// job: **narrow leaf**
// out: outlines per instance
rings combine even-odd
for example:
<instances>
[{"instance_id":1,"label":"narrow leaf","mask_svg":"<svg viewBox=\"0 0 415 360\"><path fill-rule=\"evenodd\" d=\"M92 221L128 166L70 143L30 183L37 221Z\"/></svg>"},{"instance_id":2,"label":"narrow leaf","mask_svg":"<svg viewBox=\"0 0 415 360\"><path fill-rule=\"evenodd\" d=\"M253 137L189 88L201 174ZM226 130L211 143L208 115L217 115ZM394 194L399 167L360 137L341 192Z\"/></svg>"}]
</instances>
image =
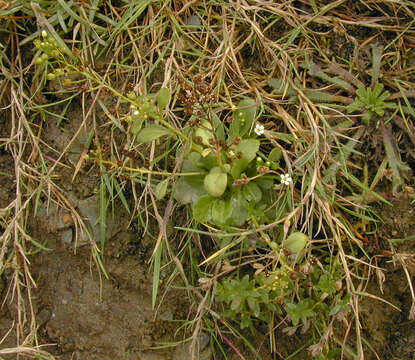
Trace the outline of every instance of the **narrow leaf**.
<instances>
[{"instance_id":1,"label":"narrow leaf","mask_svg":"<svg viewBox=\"0 0 415 360\"><path fill-rule=\"evenodd\" d=\"M173 135L173 133L168 129L160 125L155 124L147 127L142 130L139 134L137 138L138 142L150 142L162 136L169 135Z\"/></svg>"},{"instance_id":2,"label":"narrow leaf","mask_svg":"<svg viewBox=\"0 0 415 360\"><path fill-rule=\"evenodd\" d=\"M169 179L165 179L165 180L159 182L156 187L155 190L155 195L158 200L161 200L166 195L169 181Z\"/></svg>"},{"instance_id":3,"label":"narrow leaf","mask_svg":"<svg viewBox=\"0 0 415 360\"><path fill-rule=\"evenodd\" d=\"M161 88L157 95L157 103L158 107L160 110L164 110L170 102L171 96L169 89L165 88Z\"/></svg>"}]
</instances>

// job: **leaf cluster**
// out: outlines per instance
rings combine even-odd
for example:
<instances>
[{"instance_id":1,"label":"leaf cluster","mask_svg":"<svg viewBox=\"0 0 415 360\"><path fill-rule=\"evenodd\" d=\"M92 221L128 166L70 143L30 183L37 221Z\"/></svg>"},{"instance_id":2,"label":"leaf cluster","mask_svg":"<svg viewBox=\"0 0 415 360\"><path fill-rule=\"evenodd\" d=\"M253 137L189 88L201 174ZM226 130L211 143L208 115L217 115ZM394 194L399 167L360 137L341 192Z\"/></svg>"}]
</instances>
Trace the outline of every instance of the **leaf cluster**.
<instances>
[{"instance_id":1,"label":"leaf cluster","mask_svg":"<svg viewBox=\"0 0 415 360\"><path fill-rule=\"evenodd\" d=\"M147 94L144 96L137 96L133 93L128 93L128 99L135 103L131 106L132 114L126 117L126 121L131 123L130 131L134 136L138 135L137 140L139 142L150 142L162 136L169 135L173 135L171 130L159 124L149 124L143 130L142 127L145 121L160 121L163 117L163 110L166 108L170 101L170 91L166 88L161 88L157 94Z\"/></svg>"},{"instance_id":2,"label":"leaf cluster","mask_svg":"<svg viewBox=\"0 0 415 360\"><path fill-rule=\"evenodd\" d=\"M384 116L385 110L388 109L397 109L397 104L389 102L384 102L390 95L388 90L383 91L384 87L381 83L377 82L373 89L370 87L366 88L362 86L359 87L356 92L356 97L355 101L347 106L346 108L349 113L360 111L361 112L365 112L362 119L364 123L368 124L375 114L379 116Z\"/></svg>"},{"instance_id":3,"label":"leaf cluster","mask_svg":"<svg viewBox=\"0 0 415 360\"><path fill-rule=\"evenodd\" d=\"M175 199L182 204L191 204L193 216L198 222L207 222L220 226L242 226L253 215L265 220L267 215L267 208L272 204L273 196L269 196L276 176L270 172L270 167L278 168L277 161L268 162L269 167L261 168L264 164L262 158L258 156L260 149L260 140L249 134L255 120L256 109L255 102L251 99L243 99L233 114L233 121L228 128L215 114L203 121L194 131L201 147L195 151L190 151L185 158L182 168L182 172L195 172L201 174L197 176L179 178L175 185L173 193Z\"/></svg>"},{"instance_id":4,"label":"leaf cluster","mask_svg":"<svg viewBox=\"0 0 415 360\"><path fill-rule=\"evenodd\" d=\"M240 318L240 325L242 329L248 327L252 326L252 316L264 320L269 320L269 311L276 310L275 306L269 301L269 295L266 289L257 287L255 279L250 279L249 275L245 275L242 279L232 279L226 278L217 286L217 301L224 302L229 305L228 309L224 311L223 315L231 319L236 320Z\"/></svg>"},{"instance_id":5,"label":"leaf cluster","mask_svg":"<svg viewBox=\"0 0 415 360\"><path fill-rule=\"evenodd\" d=\"M236 278L231 279L226 278L217 286L217 302L223 302L229 306L222 314L233 320L241 322L241 327L252 326L252 320L257 319L267 321L276 313L286 313L291 320L293 327L302 324L306 330L310 327L310 320L325 321L326 317L336 316L340 318L346 313L350 311L350 294L343 295L341 283L341 270L338 266L332 267L326 264L323 268L311 265L309 260L305 260L297 267L299 271L293 271L284 265L271 272L263 271L251 278L247 275L240 279Z\"/></svg>"}]
</instances>

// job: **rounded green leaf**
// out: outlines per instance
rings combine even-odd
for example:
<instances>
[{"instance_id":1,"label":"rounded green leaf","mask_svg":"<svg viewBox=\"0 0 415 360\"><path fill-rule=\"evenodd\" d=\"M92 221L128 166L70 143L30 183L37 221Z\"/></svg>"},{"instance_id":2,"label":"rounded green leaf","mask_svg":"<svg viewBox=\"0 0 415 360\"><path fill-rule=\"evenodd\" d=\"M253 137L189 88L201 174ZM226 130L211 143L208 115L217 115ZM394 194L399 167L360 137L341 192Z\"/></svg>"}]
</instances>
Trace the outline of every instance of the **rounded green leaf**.
<instances>
[{"instance_id":1,"label":"rounded green leaf","mask_svg":"<svg viewBox=\"0 0 415 360\"><path fill-rule=\"evenodd\" d=\"M200 197L206 194L204 187L203 180L204 180L203 176L192 176L190 177L181 177L175 184L173 188L173 196L175 200L182 204L186 204L193 203Z\"/></svg>"},{"instance_id":2,"label":"rounded green leaf","mask_svg":"<svg viewBox=\"0 0 415 360\"><path fill-rule=\"evenodd\" d=\"M208 195L204 195L204 196L199 197L197 201L193 204L192 208L193 212L193 216L196 221L203 222L207 222L211 220L211 208L213 203L215 199L212 197Z\"/></svg>"},{"instance_id":3,"label":"rounded green leaf","mask_svg":"<svg viewBox=\"0 0 415 360\"><path fill-rule=\"evenodd\" d=\"M213 223L220 225L225 224L232 214L232 206L230 200L226 201L221 199L215 199L215 200L212 204L211 212L212 216L212 219Z\"/></svg>"},{"instance_id":4,"label":"rounded green leaf","mask_svg":"<svg viewBox=\"0 0 415 360\"><path fill-rule=\"evenodd\" d=\"M207 121L202 121L202 126L197 128L194 133L195 138L197 138L197 137L201 138L202 142L205 146L210 146L210 140L214 138L212 132L212 128L211 124Z\"/></svg>"},{"instance_id":5,"label":"rounded green leaf","mask_svg":"<svg viewBox=\"0 0 415 360\"><path fill-rule=\"evenodd\" d=\"M205 189L211 196L215 197L219 197L225 192L227 185L227 174L223 173L210 173L205 177L204 181L204 185Z\"/></svg>"},{"instance_id":6,"label":"rounded green leaf","mask_svg":"<svg viewBox=\"0 0 415 360\"><path fill-rule=\"evenodd\" d=\"M291 234L290 234L284 243L283 246L287 249L292 253L297 253L304 249L307 244L309 240L308 236L306 234L299 232L295 232Z\"/></svg>"},{"instance_id":7,"label":"rounded green leaf","mask_svg":"<svg viewBox=\"0 0 415 360\"><path fill-rule=\"evenodd\" d=\"M245 139L240 142L236 148L236 152L242 153L242 158L233 161L232 165L231 174L233 178L239 178L240 174L248 167L250 162L256 158L256 153L258 152L260 145L260 141L256 139Z\"/></svg>"},{"instance_id":8,"label":"rounded green leaf","mask_svg":"<svg viewBox=\"0 0 415 360\"><path fill-rule=\"evenodd\" d=\"M241 152L242 154L249 162L256 158L256 153L258 152L260 145L260 141L256 139L243 139L238 145L236 149L237 152Z\"/></svg>"},{"instance_id":9,"label":"rounded green leaf","mask_svg":"<svg viewBox=\"0 0 415 360\"><path fill-rule=\"evenodd\" d=\"M258 185L252 182L249 183L243 186L242 191L243 191L243 195L247 201L259 202L260 201L262 197L262 193Z\"/></svg>"},{"instance_id":10,"label":"rounded green leaf","mask_svg":"<svg viewBox=\"0 0 415 360\"><path fill-rule=\"evenodd\" d=\"M269 153L268 160L274 162L278 162L282 156L282 152L280 148L275 148Z\"/></svg>"}]
</instances>

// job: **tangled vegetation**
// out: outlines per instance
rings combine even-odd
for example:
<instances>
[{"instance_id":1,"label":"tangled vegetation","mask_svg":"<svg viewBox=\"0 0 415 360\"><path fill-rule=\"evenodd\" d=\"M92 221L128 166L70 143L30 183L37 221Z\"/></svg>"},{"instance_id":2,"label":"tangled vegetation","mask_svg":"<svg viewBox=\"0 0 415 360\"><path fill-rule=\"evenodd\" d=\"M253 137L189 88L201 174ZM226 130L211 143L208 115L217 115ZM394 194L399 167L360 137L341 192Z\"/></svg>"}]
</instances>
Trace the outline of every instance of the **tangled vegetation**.
<instances>
[{"instance_id":1,"label":"tangled vegetation","mask_svg":"<svg viewBox=\"0 0 415 360\"><path fill-rule=\"evenodd\" d=\"M30 216L35 216L42 201L70 210L76 234L87 233L96 270L110 278L105 266L107 221L122 206L135 226L154 240L151 259L153 308L161 301L160 291L179 286L192 305L189 317L180 324L191 343L192 356L196 359L198 334L209 333L214 358L261 358L251 340L259 330L269 338L267 349L277 357L289 359L300 353L314 359L363 359L376 352L362 333L359 301L371 295L364 289L377 276L381 284L380 261L394 260L406 269L408 262L389 242L379 248L375 231L381 220L373 207L377 204L391 205L392 200L404 194L414 200L412 171L415 161L414 63L415 5L412 1L323 1L133 1L16 1L0 1L1 40L1 72L0 99L2 106L0 152L11 157L13 173L14 185L14 199L0 210L0 275L8 274L9 289L18 308L15 328L17 348L0 350L0 356L14 353L41 358L55 358L41 347L30 301L35 283L30 274L30 257L48 249L47 239L33 239L30 232ZM96 172L99 177L95 190L99 197L99 237L94 236L62 189L61 167L71 167L72 182L87 172ZM72 107L82 107L82 126L60 153L43 140L43 133L52 122L63 132L71 121L67 114ZM277 332L288 337L298 334L305 339L289 356L279 354ZM75 163L67 163L67 153L83 128L89 134ZM161 284L162 272L172 274ZM407 316L415 319L415 306ZM413 302L415 297L408 276Z\"/></svg>"}]
</instances>

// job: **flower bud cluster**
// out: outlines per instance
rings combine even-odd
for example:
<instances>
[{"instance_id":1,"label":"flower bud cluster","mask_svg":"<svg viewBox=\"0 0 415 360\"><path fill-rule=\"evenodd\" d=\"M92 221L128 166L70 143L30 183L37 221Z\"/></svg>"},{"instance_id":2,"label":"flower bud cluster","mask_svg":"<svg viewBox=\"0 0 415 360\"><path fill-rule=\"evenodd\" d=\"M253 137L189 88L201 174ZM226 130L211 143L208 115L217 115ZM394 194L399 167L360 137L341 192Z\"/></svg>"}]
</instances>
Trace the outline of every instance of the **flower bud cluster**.
<instances>
[{"instance_id":1,"label":"flower bud cluster","mask_svg":"<svg viewBox=\"0 0 415 360\"><path fill-rule=\"evenodd\" d=\"M270 169L276 170L278 168L278 164L274 162L272 162L268 160L264 161L261 157L258 156L256 159L256 164L258 173L266 173L270 171Z\"/></svg>"},{"instance_id":2,"label":"flower bud cluster","mask_svg":"<svg viewBox=\"0 0 415 360\"><path fill-rule=\"evenodd\" d=\"M44 29L41 34L42 39L38 39L34 40L34 44L37 49L40 50L41 54L35 58L35 62L37 65L46 64L53 59L57 59L63 57L63 53L65 52L65 48L58 46L56 41L51 35L50 37ZM53 72L47 73L47 79L51 81L63 76L66 74L65 70L61 68L57 68Z\"/></svg>"},{"instance_id":3,"label":"flower bud cluster","mask_svg":"<svg viewBox=\"0 0 415 360\"><path fill-rule=\"evenodd\" d=\"M35 59L35 63L39 65L47 62L51 59L55 59L63 56L65 49L64 47L59 47L56 41L52 36L48 35L44 29L41 34L42 39L38 39L34 40L34 44L37 49L41 51L41 54Z\"/></svg>"},{"instance_id":4,"label":"flower bud cluster","mask_svg":"<svg viewBox=\"0 0 415 360\"><path fill-rule=\"evenodd\" d=\"M159 116L159 112L157 107L151 100L147 99L140 99L133 94L134 93L129 93L127 96L133 100L137 101L139 103L130 106L131 114L124 119L128 122L131 122L139 120L140 121L151 119L157 119Z\"/></svg>"},{"instance_id":5,"label":"flower bud cluster","mask_svg":"<svg viewBox=\"0 0 415 360\"><path fill-rule=\"evenodd\" d=\"M262 283L263 288L269 291L274 291L279 290L280 293L284 293L284 290L288 289L290 284L290 280L289 275L286 269L281 269L271 272L265 271L259 278L259 282Z\"/></svg>"}]
</instances>

